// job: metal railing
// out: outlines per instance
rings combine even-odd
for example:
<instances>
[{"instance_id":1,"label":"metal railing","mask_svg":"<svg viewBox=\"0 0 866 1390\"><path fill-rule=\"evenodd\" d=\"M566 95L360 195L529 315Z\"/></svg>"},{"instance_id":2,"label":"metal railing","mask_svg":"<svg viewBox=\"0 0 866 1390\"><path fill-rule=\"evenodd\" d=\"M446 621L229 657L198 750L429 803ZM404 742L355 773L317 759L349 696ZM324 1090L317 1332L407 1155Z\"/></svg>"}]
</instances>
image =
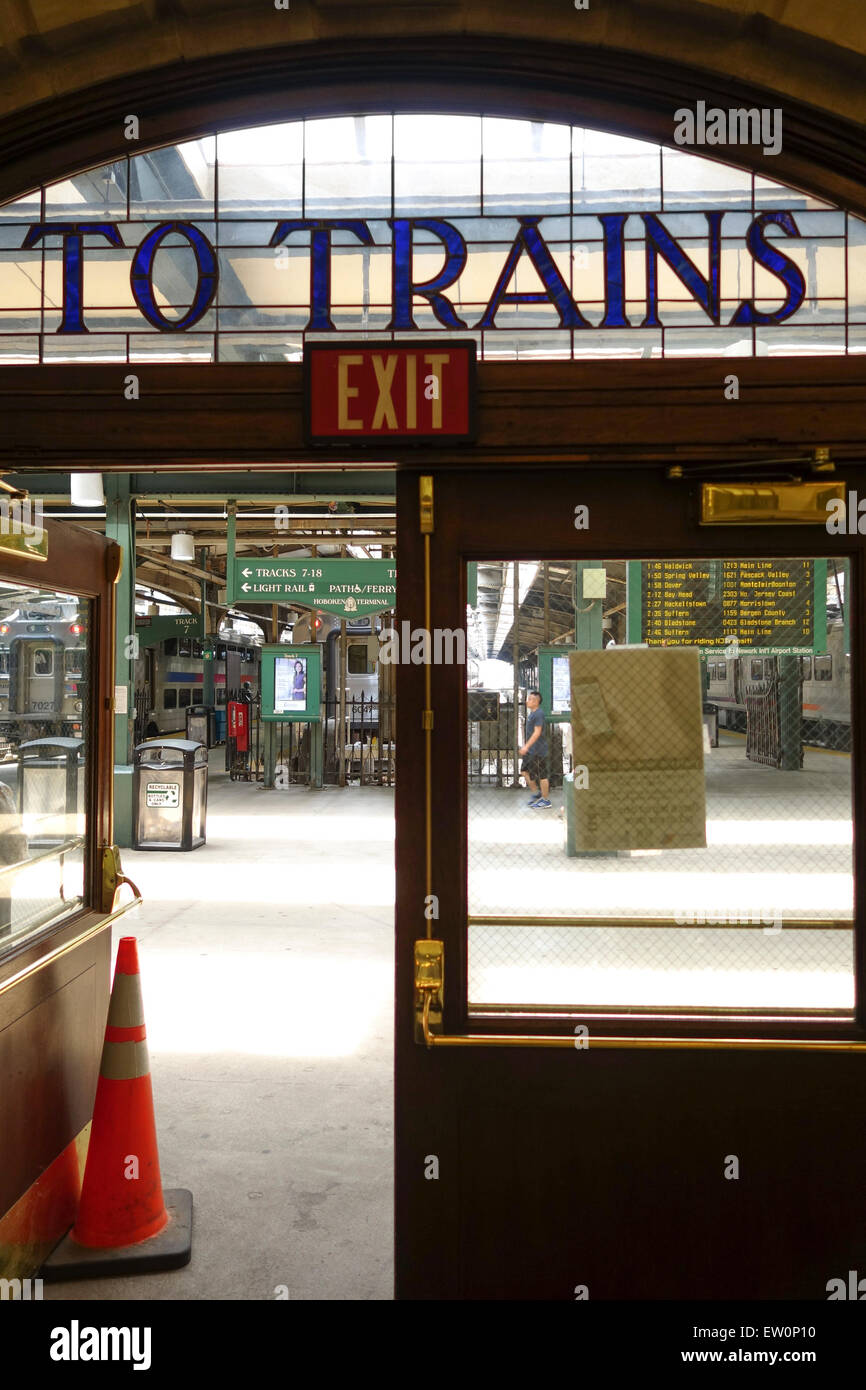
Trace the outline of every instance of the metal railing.
<instances>
[{"instance_id":1,"label":"metal railing","mask_svg":"<svg viewBox=\"0 0 866 1390\"><path fill-rule=\"evenodd\" d=\"M468 786L511 787L517 785L521 760L518 750L525 735L526 706L524 697L518 701L518 723L515 731L513 696L509 695L498 707L498 718L494 720L472 718L476 709L483 714L489 712L472 703L470 691L467 743ZM573 761L570 749L570 729L565 725L548 721L545 730L549 751L550 782L552 787L561 786L564 775L572 770Z\"/></svg>"},{"instance_id":2,"label":"metal railing","mask_svg":"<svg viewBox=\"0 0 866 1390\"><path fill-rule=\"evenodd\" d=\"M326 785L345 785L349 784L394 786L395 780L396 732L396 702L394 698L374 698L363 696L345 699L342 708L337 697L324 701L323 748L323 780Z\"/></svg>"}]
</instances>

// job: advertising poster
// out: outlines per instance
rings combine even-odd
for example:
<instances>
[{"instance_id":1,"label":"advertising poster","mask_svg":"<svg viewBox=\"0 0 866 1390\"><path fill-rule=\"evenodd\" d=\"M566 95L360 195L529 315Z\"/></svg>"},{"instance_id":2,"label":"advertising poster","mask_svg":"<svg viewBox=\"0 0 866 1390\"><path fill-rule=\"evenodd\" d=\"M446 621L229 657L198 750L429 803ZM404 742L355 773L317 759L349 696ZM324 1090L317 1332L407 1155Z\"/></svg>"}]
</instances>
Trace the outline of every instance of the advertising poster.
<instances>
[{"instance_id":1,"label":"advertising poster","mask_svg":"<svg viewBox=\"0 0 866 1390\"><path fill-rule=\"evenodd\" d=\"M307 661L306 657L277 656L275 660L274 679L275 698L274 703L275 714L295 713L306 709L307 699Z\"/></svg>"}]
</instances>

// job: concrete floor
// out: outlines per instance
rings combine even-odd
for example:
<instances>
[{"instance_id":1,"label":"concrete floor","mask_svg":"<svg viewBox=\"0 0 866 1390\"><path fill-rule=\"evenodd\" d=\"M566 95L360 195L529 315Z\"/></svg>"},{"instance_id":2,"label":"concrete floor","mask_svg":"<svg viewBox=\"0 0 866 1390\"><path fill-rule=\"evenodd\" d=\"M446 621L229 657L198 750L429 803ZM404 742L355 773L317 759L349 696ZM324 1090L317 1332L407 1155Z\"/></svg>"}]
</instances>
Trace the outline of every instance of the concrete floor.
<instances>
[{"instance_id":1,"label":"concrete floor","mask_svg":"<svg viewBox=\"0 0 866 1390\"><path fill-rule=\"evenodd\" d=\"M190 1188L194 1198L193 1257L187 1269L168 1273L44 1286L46 1299L274 1299L277 1286L286 1285L291 1300L388 1299L392 1298L393 791L379 788L264 791L255 785L231 784L220 770L222 749L212 751L207 844L190 854L123 851L123 867L144 893L145 905L120 920L114 934L138 937L163 1186Z\"/></svg>"}]
</instances>

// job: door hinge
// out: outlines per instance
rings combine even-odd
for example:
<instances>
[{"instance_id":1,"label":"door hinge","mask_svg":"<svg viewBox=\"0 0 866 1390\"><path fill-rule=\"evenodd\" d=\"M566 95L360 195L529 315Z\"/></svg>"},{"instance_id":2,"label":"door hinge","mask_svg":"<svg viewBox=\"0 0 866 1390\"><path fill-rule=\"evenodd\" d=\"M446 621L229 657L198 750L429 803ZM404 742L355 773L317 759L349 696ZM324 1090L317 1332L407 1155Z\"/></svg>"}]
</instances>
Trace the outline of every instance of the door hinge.
<instances>
[{"instance_id":1,"label":"door hinge","mask_svg":"<svg viewBox=\"0 0 866 1390\"><path fill-rule=\"evenodd\" d=\"M415 1041L431 1047L431 1034L442 1032L444 999L444 943L440 940L424 938L416 941L414 953L415 1019Z\"/></svg>"}]
</instances>

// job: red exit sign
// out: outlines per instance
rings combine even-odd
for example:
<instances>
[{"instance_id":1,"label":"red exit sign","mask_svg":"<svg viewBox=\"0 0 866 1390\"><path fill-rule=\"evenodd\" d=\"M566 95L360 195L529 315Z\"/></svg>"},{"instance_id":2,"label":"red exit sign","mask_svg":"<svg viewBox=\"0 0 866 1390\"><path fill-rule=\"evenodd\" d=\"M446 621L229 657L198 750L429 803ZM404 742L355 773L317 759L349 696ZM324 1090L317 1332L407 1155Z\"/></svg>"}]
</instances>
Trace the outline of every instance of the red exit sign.
<instances>
[{"instance_id":1,"label":"red exit sign","mask_svg":"<svg viewBox=\"0 0 866 1390\"><path fill-rule=\"evenodd\" d=\"M410 345L383 343L306 344L304 353L306 432L309 442L340 443L386 439L401 442L470 442L474 437L476 344L472 341L452 342L415 342Z\"/></svg>"}]
</instances>

